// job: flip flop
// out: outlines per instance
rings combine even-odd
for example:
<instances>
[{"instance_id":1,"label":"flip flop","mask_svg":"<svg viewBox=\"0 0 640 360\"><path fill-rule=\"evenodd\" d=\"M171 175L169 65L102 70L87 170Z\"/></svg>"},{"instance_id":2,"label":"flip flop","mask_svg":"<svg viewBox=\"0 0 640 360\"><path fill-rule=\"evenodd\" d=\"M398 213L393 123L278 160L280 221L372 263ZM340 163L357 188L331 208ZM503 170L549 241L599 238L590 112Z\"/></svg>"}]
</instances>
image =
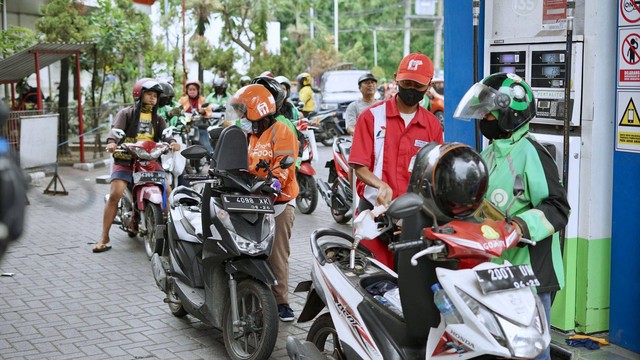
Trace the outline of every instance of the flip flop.
<instances>
[{"instance_id":1,"label":"flip flop","mask_svg":"<svg viewBox=\"0 0 640 360\"><path fill-rule=\"evenodd\" d=\"M106 244L99 244L101 243L97 244L96 245L92 250L94 253L98 253L107 251L111 249L112 248L110 245Z\"/></svg>"}]
</instances>

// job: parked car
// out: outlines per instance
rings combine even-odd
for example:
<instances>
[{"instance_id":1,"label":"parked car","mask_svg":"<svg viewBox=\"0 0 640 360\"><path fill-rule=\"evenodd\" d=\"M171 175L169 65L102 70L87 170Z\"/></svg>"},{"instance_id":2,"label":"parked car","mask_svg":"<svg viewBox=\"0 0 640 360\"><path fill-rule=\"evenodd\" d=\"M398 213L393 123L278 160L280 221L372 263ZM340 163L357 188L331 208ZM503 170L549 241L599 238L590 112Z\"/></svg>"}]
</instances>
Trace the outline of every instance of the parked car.
<instances>
[{"instance_id":1,"label":"parked car","mask_svg":"<svg viewBox=\"0 0 640 360\"><path fill-rule=\"evenodd\" d=\"M444 79L433 79L429 88L426 95L430 100L430 105L426 108L433 113L438 119L444 128Z\"/></svg>"},{"instance_id":2,"label":"parked car","mask_svg":"<svg viewBox=\"0 0 640 360\"><path fill-rule=\"evenodd\" d=\"M360 76L369 72L365 70L337 70L333 71L327 71L322 75L320 83L320 103L319 110L338 109L340 103L349 103L359 99L362 96L358 87L358 80Z\"/></svg>"}]
</instances>

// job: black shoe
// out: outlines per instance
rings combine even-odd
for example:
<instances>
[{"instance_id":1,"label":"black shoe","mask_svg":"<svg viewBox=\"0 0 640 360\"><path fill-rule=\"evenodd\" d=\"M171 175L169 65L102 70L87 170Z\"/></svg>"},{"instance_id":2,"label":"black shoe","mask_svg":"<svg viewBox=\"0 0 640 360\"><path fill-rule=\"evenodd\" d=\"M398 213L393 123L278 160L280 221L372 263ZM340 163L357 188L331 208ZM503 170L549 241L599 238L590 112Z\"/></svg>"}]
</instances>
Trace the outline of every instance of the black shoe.
<instances>
[{"instance_id":1,"label":"black shoe","mask_svg":"<svg viewBox=\"0 0 640 360\"><path fill-rule=\"evenodd\" d=\"M294 320L295 318L293 311L288 304L279 304L278 307L279 319L284 322L290 322Z\"/></svg>"}]
</instances>

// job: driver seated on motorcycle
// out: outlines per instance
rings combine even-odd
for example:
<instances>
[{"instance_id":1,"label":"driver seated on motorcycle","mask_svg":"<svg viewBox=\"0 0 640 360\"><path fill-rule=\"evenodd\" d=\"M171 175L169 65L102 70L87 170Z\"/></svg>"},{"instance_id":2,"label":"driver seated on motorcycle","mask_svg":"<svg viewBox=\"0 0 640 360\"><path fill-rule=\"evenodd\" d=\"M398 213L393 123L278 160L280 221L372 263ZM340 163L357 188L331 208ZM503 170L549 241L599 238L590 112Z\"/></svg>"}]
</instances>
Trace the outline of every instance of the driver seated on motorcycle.
<instances>
[{"instance_id":1,"label":"driver seated on motorcycle","mask_svg":"<svg viewBox=\"0 0 640 360\"><path fill-rule=\"evenodd\" d=\"M303 116L308 118L311 113L315 111L315 101L313 97L314 92L311 83L311 74L305 72L298 75L297 78L299 89L299 99L303 106L301 110Z\"/></svg>"},{"instance_id":2,"label":"driver seated on motorcycle","mask_svg":"<svg viewBox=\"0 0 640 360\"><path fill-rule=\"evenodd\" d=\"M219 108L224 108L229 100L230 95L227 91L228 85L226 79L218 76L216 76L213 82L213 93L208 95L205 101L212 112L220 111Z\"/></svg>"},{"instance_id":3,"label":"driver seated on motorcycle","mask_svg":"<svg viewBox=\"0 0 640 360\"><path fill-rule=\"evenodd\" d=\"M167 125L164 118L157 114L157 106L158 98L162 93L162 87L156 80L145 78L136 82L133 89L134 105L124 108L118 112L113 123L113 128L120 129L126 133L123 142L152 141L157 142L161 140L162 134ZM115 152L118 146L118 140L112 132L107 138L106 152L113 153L114 162L112 168L109 198L106 203L103 215L103 226L100 239L93 249L93 252L103 252L111 249L109 231L115 217L118 207L118 203L128 185L133 183L132 155L121 152ZM180 145L170 136L164 139L169 142L172 151L180 151ZM156 162L156 170L163 171L162 166ZM168 185L166 191L170 191Z\"/></svg>"},{"instance_id":4,"label":"driver seated on motorcycle","mask_svg":"<svg viewBox=\"0 0 640 360\"><path fill-rule=\"evenodd\" d=\"M514 265L530 264L541 285L536 288L539 297L545 309L548 324L550 324L551 301L553 294L564 286L564 278L562 256L558 232L567 225L570 212L570 208L565 189L560 182L559 173L554 159L544 147L537 142L529 132L529 123L536 115L535 99L531 88L520 76L510 73L495 73L484 78L469 89L458 105L454 113L454 118L466 120L471 119L480 120L480 132L490 141L489 145L481 154L488 166L490 172L489 185L486 198L504 212L513 193L514 181L517 174L521 175L525 183L523 196L516 201L510 211L519 233L537 244L535 246L527 245L507 250L497 262L508 260ZM550 359L550 350L548 348L535 359Z\"/></svg>"},{"instance_id":5,"label":"driver seated on motorcycle","mask_svg":"<svg viewBox=\"0 0 640 360\"><path fill-rule=\"evenodd\" d=\"M178 100L179 104L182 105L184 113L189 115L198 114L203 117L208 118L212 118L211 108L208 106L204 106L206 102L204 96L201 95L201 86L199 81L195 80L190 80L185 85L187 94ZM210 144L209 135L206 128L209 126L202 122L199 124L192 124L189 126L198 126L200 143L202 145L210 152L212 151Z\"/></svg>"},{"instance_id":6,"label":"driver seated on motorcycle","mask_svg":"<svg viewBox=\"0 0 640 360\"><path fill-rule=\"evenodd\" d=\"M277 166L286 155L296 159L298 152L298 142L296 136L286 124L276 120L276 101L264 85L251 84L238 90L229 101L239 118L243 128L248 129L249 145L249 171L255 175L266 177L268 173L263 169L258 170L257 166L260 160L265 160L271 169ZM293 312L289 305L288 293L289 267L288 260L290 252L290 246L289 242L295 217L294 211L295 201L299 191L294 166L284 169L278 168L272 171L274 177L280 182L281 192L274 205L276 229L272 253L269 259L278 283L272 290L278 306L279 318L283 321L293 321L295 317Z\"/></svg>"}]
</instances>

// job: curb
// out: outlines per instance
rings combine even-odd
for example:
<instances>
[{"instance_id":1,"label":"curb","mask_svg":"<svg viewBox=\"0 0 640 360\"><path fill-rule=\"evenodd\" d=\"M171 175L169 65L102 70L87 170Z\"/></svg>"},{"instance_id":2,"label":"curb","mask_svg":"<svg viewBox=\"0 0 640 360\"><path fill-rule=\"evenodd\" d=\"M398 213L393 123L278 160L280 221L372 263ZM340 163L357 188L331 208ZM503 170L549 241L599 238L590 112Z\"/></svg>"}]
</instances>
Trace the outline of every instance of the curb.
<instances>
[{"instance_id":1,"label":"curb","mask_svg":"<svg viewBox=\"0 0 640 360\"><path fill-rule=\"evenodd\" d=\"M43 179L46 177L53 176L55 172L52 170L50 171L38 171L29 173L25 173L25 179L27 184L29 184L33 183L38 180Z\"/></svg>"},{"instance_id":2,"label":"curb","mask_svg":"<svg viewBox=\"0 0 640 360\"><path fill-rule=\"evenodd\" d=\"M107 167L111 165L111 159L106 159L90 163L74 163L73 166L74 169L78 169L86 171L90 171L96 168Z\"/></svg>"}]
</instances>

